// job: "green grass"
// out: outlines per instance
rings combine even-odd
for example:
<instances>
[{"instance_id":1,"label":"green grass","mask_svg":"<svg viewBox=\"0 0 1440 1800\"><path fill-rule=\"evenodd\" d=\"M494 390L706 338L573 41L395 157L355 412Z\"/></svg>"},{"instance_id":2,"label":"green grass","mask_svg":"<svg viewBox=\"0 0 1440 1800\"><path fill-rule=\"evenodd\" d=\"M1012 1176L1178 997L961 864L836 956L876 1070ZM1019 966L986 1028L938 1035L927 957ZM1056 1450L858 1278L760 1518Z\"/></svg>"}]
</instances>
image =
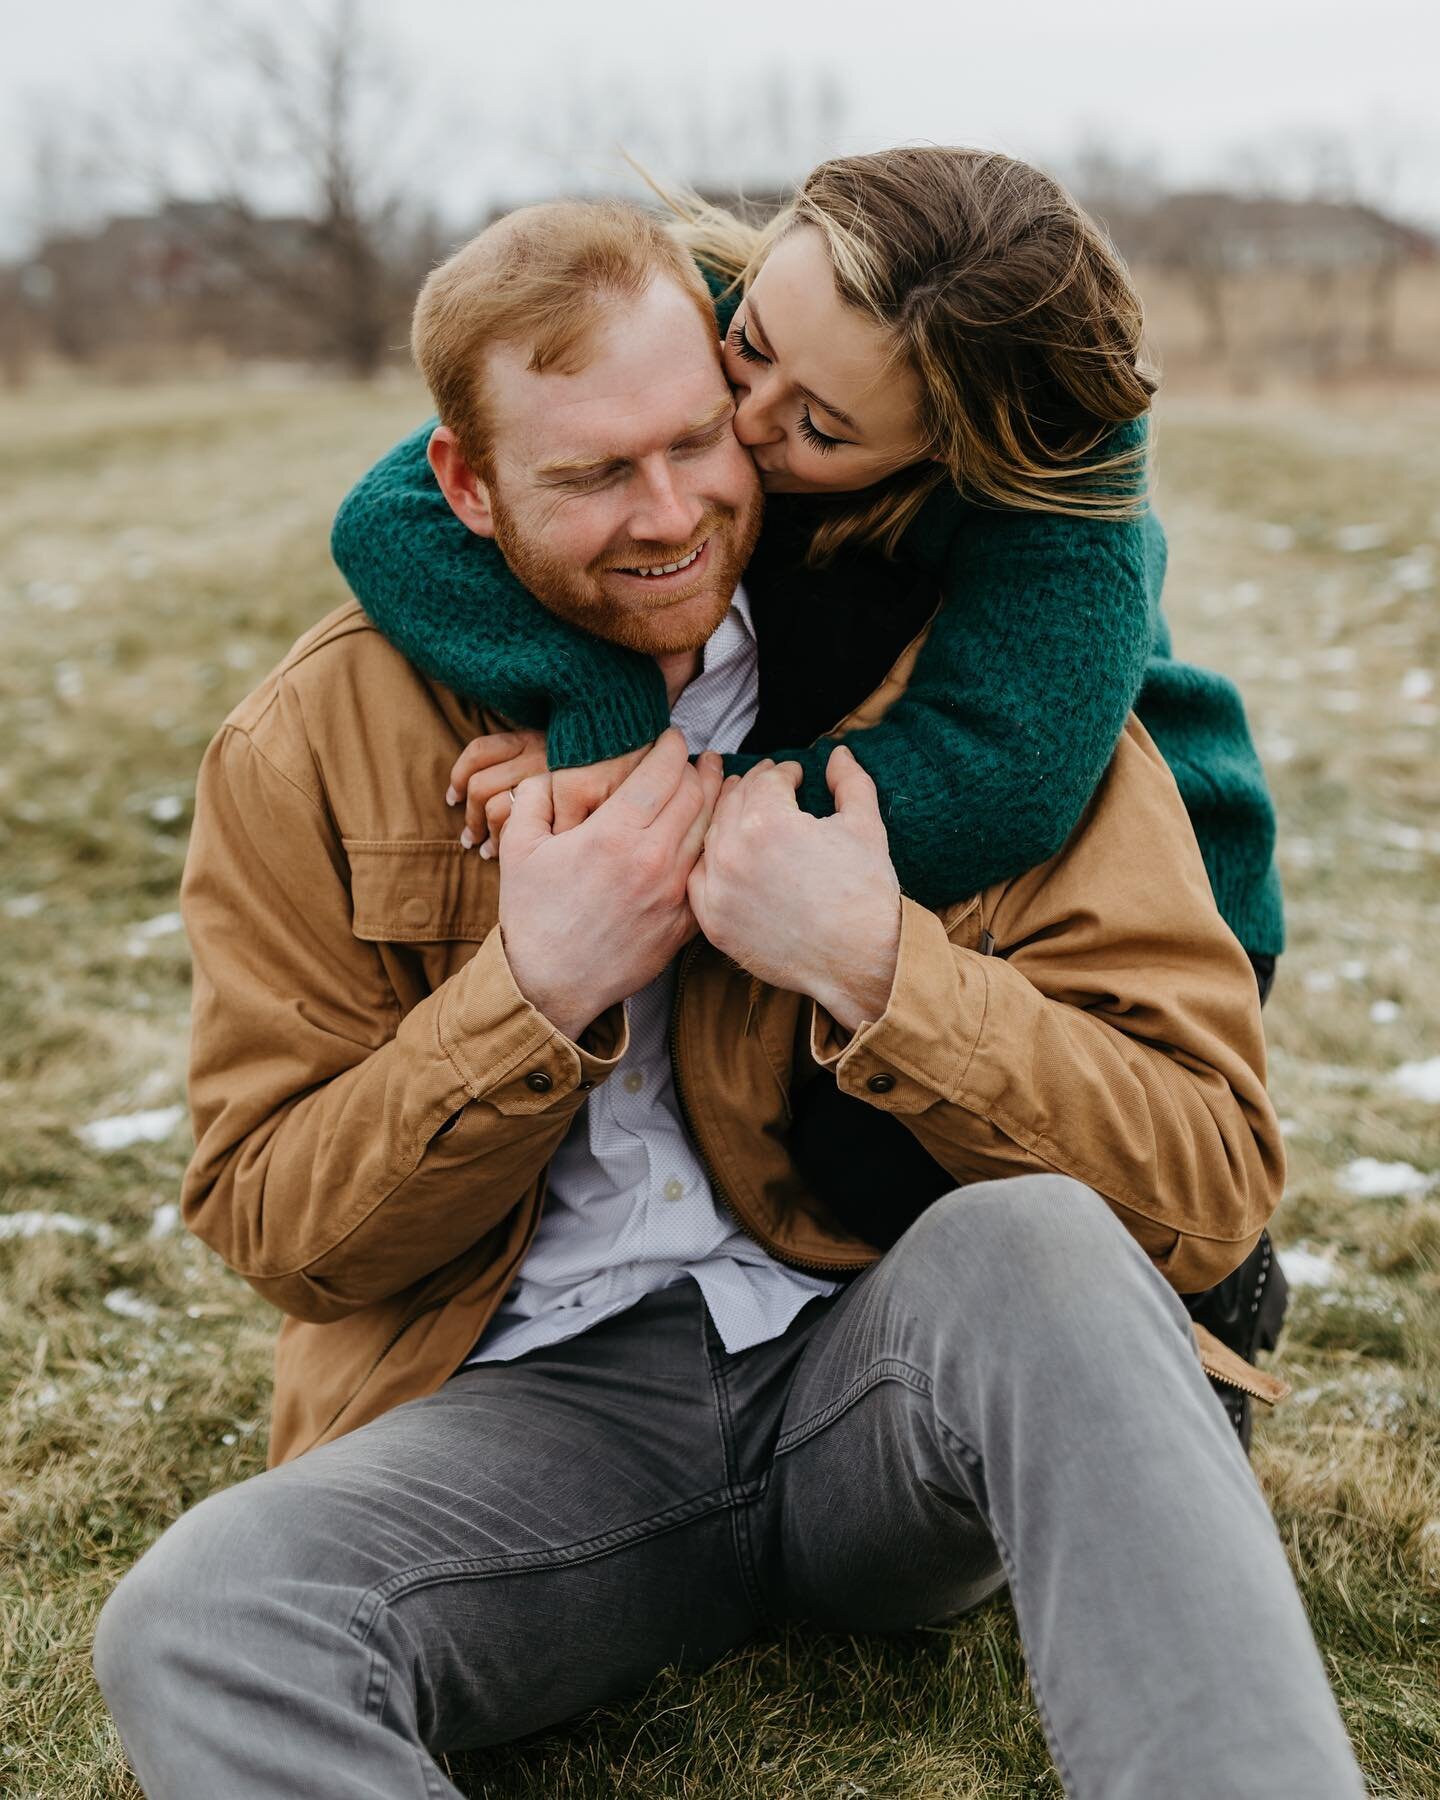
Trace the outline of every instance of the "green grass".
<instances>
[{"instance_id":1,"label":"green grass","mask_svg":"<svg viewBox=\"0 0 1440 1800\"><path fill-rule=\"evenodd\" d=\"M262 1467L274 1315L172 1221L187 1135L102 1153L75 1132L93 1119L174 1105L183 1097L188 970L183 937L170 930L198 755L223 713L342 591L326 552L328 520L347 483L425 410L414 388L228 384L45 391L0 409L0 1108L0 1214L62 1214L79 1228L0 1240L0 1788L40 1800L137 1794L88 1671L93 1621L113 1582L182 1509ZM1440 1797L1440 1110L1394 1090L1388 1071L1440 1051L1440 680L1440 615L1433 544L1440 542L1440 407L1423 397L1320 407L1169 404L1163 414L1161 507L1173 542L1168 607L1180 653L1228 671L1243 685L1280 802L1291 943L1271 1007L1272 1080L1293 1163L1278 1239L1334 1261L1332 1285L1298 1289L1282 1359L1296 1397L1258 1427L1255 1457L1374 1793ZM787 1636L758 1643L701 1677L666 1673L633 1703L453 1767L459 1785L497 1800L637 1794L713 1800L1058 1795L1005 1601L904 1641ZM1360 1158L1408 1164L1435 1180L1429 1191L1359 1197L1344 1172Z\"/></svg>"}]
</instances>

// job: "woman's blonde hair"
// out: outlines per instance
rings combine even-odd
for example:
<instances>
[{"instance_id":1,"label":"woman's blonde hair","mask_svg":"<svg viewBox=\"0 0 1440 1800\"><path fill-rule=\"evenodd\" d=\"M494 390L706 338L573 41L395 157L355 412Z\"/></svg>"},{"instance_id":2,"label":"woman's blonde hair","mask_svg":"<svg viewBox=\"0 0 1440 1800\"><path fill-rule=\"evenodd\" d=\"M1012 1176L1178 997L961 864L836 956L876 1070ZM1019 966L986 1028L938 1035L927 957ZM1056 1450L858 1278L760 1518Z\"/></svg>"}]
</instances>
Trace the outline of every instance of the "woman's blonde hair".
<instances>
[{"instance_id":1,"label":"woman's blonde hair","mask_svg":"<svg viewBox=\"0 0 1440 1800\"><path fill-rule=\"evenodd\" d=\"M1146 415L1158 381L1144 358L1142 309L1123 262L1103 231L1056 181L1031 166L995 151L916 146L821 163L777 214L760 227L687 194L661 193L677 216L673 229L698 260L743 291L780 237L804 224L823 233L840 298L874 319L921 381L921 427L930 457L856 498L854 508L822 525L811 547L812 560L825 560L848 542L874 542L890 553L930 493L947 478L972 503L1101 519L1132 519L1146 506L1145 444L1114 452L1103 447L1117 427Z\"/></svg>"}]
</instances>

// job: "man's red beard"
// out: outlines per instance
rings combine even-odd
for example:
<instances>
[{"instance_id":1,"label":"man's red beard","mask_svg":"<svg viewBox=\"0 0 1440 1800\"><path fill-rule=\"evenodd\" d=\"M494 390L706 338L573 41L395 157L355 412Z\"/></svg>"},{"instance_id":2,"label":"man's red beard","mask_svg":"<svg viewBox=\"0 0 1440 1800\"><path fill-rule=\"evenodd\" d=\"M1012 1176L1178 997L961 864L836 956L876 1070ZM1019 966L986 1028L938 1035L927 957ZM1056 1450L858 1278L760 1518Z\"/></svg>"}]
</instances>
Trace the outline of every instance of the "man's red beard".
<instances>
[{"instance_id":1,"label":"man's red beard","mask_svg":"<svg viewBox=\"0 0 1440 1800\"><path fill-rule=\"evenodd\" d=\"M696 650L706 642L722 621L757 541L763 514L763 496L757 491L745 509L710 507L684 547L634 541L607 549L603 557L583 570L567 563L526 537L491 481L490 494L494 539L515 576L548 610L587 631L637 652L654 655ZM616 596L603 579L607 572L621 569L652 568L681 561L708 540L710 550L696 584L657 596L653 607L646 607L641 589L633 602Z\"/></svg>"}]
</instances>

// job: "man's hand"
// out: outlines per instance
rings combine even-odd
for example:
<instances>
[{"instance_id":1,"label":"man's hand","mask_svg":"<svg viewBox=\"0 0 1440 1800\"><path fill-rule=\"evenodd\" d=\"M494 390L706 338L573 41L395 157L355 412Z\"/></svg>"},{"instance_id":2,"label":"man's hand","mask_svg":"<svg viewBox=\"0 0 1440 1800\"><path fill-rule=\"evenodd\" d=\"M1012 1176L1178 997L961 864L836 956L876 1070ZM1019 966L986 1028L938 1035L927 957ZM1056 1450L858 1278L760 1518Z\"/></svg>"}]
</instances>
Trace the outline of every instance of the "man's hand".
<instances>
[{"instance_id":1,"label":"man's hand","mask_svg":"<svg viewBox=\"0 0 1440 1800\"><path fill-rule=\"evenodd\" d=\"M684 734L673 727L664 732L615 792L580 826L557 835L551 776L531 776L520 783L501 845L499 922L510 968L520 991L572 1041L607 1007L639 991L663 970L698 928L687 897L687 881L698 858L722 782L721 763L715 755L702 756L698 770L689 764Z\"/></svg>"},{"instance_id":2,"label":"man's hand","mask_svg":"<svg viewBox=\"0 0 1440 1800\"><path fill-rule=\"evenodd\" d=\"M802 813L794 797L802 772L798 763L760 762L742 778L731 776L724 782L701 856L689 880L690 905L704 935L719 949L769 984L812 995L848 1031L879 1017L887 1005L898 956L901 898L872 779L845 746L833 750L825 773L838 810L826 820Z\"/></svg>"},{"instance_id":3,"label":"man's hand","mask_svg":"<svg viewBox=\"0 0 1440 1800\"><path fill-rule=\"evenodd\" d=\"M545 735L527 727L477 737L466 746L450 772L447 804L465 804L465 822L460 841L466 849L478 845L483 859L493 857L511 811L513 791L523 779L547 772ZM593 764L552 772L553 830L559 834L583 823L622 783L654 746L648 744L634 751Z\"/></svg>"}]
</instances>

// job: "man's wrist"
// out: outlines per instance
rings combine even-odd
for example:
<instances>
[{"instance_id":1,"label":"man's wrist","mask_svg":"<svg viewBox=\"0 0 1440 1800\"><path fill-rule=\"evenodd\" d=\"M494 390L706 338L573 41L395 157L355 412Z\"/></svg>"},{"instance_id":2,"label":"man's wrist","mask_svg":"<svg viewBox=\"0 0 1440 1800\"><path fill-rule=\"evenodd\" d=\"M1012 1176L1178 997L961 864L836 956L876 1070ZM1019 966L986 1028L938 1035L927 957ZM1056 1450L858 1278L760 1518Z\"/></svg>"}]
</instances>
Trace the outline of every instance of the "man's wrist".
<instances>
[{"instance_id":1,"label":"man's wrist","mask_svg":"<svg viewBox=\"0 0 1440 1800\"><path fill-rule=\"evenodd\" d=\"M879 1019L887 1009L898 965L900 937L900 902L897 896L894 916L888 930L882 930L868 943L851 951L844 965L832 980L819 982L810 990L813 997L845 1031L853 1033L865 1022Z\"/></svg>"},{"instance_id":2,"label":"man's wrist","mask_svg":"<svg viewBox=\"0 0 1440 1800\"><path fill-rule=\"evenodd\" d=\"M531 979L522 964L518 966L502 929L501 938L512 979L521 996L562 1035L578 1045L581 1037L605 1009L604 1004L594 1005L571 989L550 990L542 981Z\"/></svg>"}]
</instances>

